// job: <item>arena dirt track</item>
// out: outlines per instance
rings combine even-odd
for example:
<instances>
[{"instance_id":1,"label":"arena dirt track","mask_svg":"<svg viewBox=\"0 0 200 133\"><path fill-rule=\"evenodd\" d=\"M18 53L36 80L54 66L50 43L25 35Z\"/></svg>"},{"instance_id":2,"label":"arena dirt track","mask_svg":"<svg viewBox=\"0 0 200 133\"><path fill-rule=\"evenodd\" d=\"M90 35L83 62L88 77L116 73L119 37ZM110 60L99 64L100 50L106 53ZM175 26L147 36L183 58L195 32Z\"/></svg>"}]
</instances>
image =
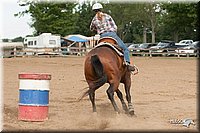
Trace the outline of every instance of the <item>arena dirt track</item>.
<instances>
[{"instance_id":1,"label":"arena dirt track","mask_svg":"<svg viewBox=\"0 0 200 133\"><path fill-rule=\"evenodd\" d=\"M134 131L165 130L169 131L178 130L198 131L198 127L192 125L188 128L181 125L173 125L169 123L169 119L178 119L191 118L198 124L197 97L197 84L198 86L197 72L198 68L197 63L197 59L193 58L183 58L179 59L175 58L167 58L131 57L131 59L140 68L140 73L134 77L132 74L132 84L131 91L133 103L137 117L130 117L124 114L119 99L115 97L116 101L122 112L121 114L116 114L106 94L107 84L96 91L97 114L92 113L92 106L87 96L79 102L77 102L78 99L85 90L83 88L87 87L87 83L85 81L83 69L84 57L74 57L36 58L27 58L3 58L3 101L4 105L3 114L3 129L6 131L15 131L32 130L36 131L40 130L51 131L82 131L95 130ZM18 120L18 107L19 83L18 74L22 72L51 73L53 79L50 81L49 118L46 122L26 122ZM123 85L120 85L120 90L124 93Z\"/></svg>"}]
</instances>

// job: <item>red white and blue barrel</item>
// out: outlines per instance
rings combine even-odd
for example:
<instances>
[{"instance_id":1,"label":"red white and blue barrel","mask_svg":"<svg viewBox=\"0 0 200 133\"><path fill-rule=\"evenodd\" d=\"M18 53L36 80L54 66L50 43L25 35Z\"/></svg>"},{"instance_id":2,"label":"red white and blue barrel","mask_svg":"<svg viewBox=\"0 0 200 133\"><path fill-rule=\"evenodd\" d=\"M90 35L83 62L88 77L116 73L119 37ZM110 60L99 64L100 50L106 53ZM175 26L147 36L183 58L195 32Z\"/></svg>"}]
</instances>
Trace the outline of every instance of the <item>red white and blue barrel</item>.
<instances>
[{"instance_id":1,"label":"red white and blue barrel","mask_svg":"<svg viewBox=\"0 0 200 133\"><path fill-rule=\"evenodd\" d=\"M19 80L19 101L18 114L18 118L19 120L30 121L43 121L48 119L48 115L49 95L49 82L51 78L51 76L50 74L40 73L22 73L18 75Z\"/></svg>"}]
</instances>

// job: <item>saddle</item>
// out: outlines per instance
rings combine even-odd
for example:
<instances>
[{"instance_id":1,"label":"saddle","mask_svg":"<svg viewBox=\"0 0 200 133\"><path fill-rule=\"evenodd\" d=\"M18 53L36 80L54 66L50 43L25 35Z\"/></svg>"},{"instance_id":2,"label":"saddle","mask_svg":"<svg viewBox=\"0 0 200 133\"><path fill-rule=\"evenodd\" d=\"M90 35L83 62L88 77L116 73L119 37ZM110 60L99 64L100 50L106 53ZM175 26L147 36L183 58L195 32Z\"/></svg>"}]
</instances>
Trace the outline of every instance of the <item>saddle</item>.
<instances>
[{"instance_id":1,"label":"saddle","mask_svg":"<svg viewBox=\"0 0 200 133\"><path fill-rule=\"evenodd\" d=\"M111 48L120 56L124 56L124 54L123 49L118 46L117 40L111 37L103 37L99 39L96 46L95 45L95 49L97 47L103 46L107 46Z\"/></svg>"}]
</instances>

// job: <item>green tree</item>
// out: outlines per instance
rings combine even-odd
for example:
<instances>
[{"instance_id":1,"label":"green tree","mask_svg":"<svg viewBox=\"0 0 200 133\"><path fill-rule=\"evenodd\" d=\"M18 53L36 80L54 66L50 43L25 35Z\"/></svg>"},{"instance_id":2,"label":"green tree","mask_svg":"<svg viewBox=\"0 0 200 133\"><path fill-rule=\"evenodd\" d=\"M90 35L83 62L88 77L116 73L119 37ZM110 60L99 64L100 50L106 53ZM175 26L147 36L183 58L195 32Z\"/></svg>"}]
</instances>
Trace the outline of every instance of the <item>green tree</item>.
<instances>
[{"instance_id":1,"label":"green tree","mask_svg":"<svg viewBox=\"0 0 200 133\"><path fill-rule=\"evenodd\" d=\"M152 42L159 41L163 39L169 39L177 41L181 39L195 39L195 34L194 30L198 28L197 26L196 19L197 14L196 7L196 3L123 3L102 3L104 8L103 7L103 12L110 14L116 23L118 27L118 34L121 39L125 42ZM29 25L35 29L35 35L38 35L44 32L50 32L54 34L59 34L63 36L70 34L81 34L87 36L94 35L89 29L90 24L92 19L95 14L91 9L92 6L90 2L86 1L86 2L82 4L76 3L40 3L32 2L27 4L30 5L28 10L18 13L18 16L21 16L26 13L30 14L32 18L32 23Z\"/></svg>"},{"instance_id":2,"label":"green tree","mask_svg":"<svg viewBox=\"0 0 200 133\"><path fill-rule=\"evenodd\" d=\"M1 42L9 42L9 39L5 38L1 40L3 41Z\"/></svg>"},{"instance_id":3,"label":"green tree","mask_svg":"<svg viewBox=\"0 0 200 133\"><path fill-rule=\"evenodd\" d=\"M197 29L197 4L195 3L170 3L166 4L166 3L161 6L164 11L165 9L165 14L163 14L162 21L162 29L161 34L163 34L163 36L169 36L169 38L177 42L180 40L185 39L194 39L195 41L196 36L195 29Z\"/></svg>"},{"instance_id":4,"label":"green tree","mask_svg":"<svg viewBox=\"0 0 200 133\"><path fill-rule=\"evenodd\" d=\"M157 23L158 25L157 19L157 15L158 17L160 13L159 10L156 10L159 8L159 4L153 3L136 3L130 4L132 3L119 4L113 3L115 4L108 4L106 7L107 10L113 17L115 19L118 26L118 33L121 38L125 41L136 40L140 42L141 42L141 39L142 38L137 35L143 36L143 40L142 42L146 42L147 40L147 33L150 33L151 30L152 40L151 38L152 42L155 42L155 35L157 28ZM142 27L143 32L137 32L142 30L141 29ZM140 29L136 29L136 28L140 28Z\"/></svg>"},{"instance_id":5,"label":"green tree","mask_svg":"<svg viewBox=\"0 0 200 133\"><path fill-rule=\"evenodd\" d=\"M17 37L13 39L12 38L12 42L23 42L23 37Z\"/></svg>"},{"instance_id":6,"label":"green tree","mask_svg":"<svg viewBox=\"0 0 200 133\"><path fill-rule=\"evenodd\" d=\"M28 13L30 14L32 18L32 23L29 25L35 29L35 35L38 35L45 32L50 32L54 34L59 34L62 36L75 33L75 30L77 18L78 15L75 10L77 3L50 3L46 2L40 3L35 3L33 2L28 4L30 5L28 10L17 14L19 16L20 16L24 13Z\"/></svg>"},{"instance_id":7,"label":"green tree","mask_svg":"<svg viewBox=\"0 0 200 133\"><path fill-rule=\"evenodd\" d=\"M74 22L76 21L77 15L73 10L76 5L77 4L69 3L65 4L53 3L39 3L41 4L31 5L30 8L30 12L32 15L33 20L33 24L31 26L35 28L37 32L37 34L41 34L43 32L50 32L54 34L59 34L62 36L64 36L68 34L72 34L76 31L74 29L75 25Z\"/></svg>"},{"instance_id":8,"label":"green tree","mask_svg":"<svg viewBox=\"0 0 200 133\"><path fill-rule=\"evenodd\" d=\"M76 22L75 24L76 26L75 33L80 34L87 36L91 36L92 34L89 27L90 27L90 24L92 19L94 15L94 12L93 12L90 4L88 3L82 3L84 4L80 4L78 7L77 12L78 16L76 17L78 17Z\"/></svg>"},{"instance_id":9,"label":"green tree","mask_svg":"<svg viewBox=\"0 0 200 133\"><path fill-rule=\"evenodd\" d=\"M115 21L118 28L118 32L117 32L120 38L125 42L134 42L132 41L138 40L138 32L137 35L136 35L134 31L137 31L136 26L138 29L138 27L135 22L136 20L137 22L136 13L137 12L134 12L135 8L136 10L137 4L132 4L126 3L122 4L114 3L109 3L104 6L104 11L112 16L114 20ZM135 37L137 36L137 39Z\"/></svg>"}]
</instances>

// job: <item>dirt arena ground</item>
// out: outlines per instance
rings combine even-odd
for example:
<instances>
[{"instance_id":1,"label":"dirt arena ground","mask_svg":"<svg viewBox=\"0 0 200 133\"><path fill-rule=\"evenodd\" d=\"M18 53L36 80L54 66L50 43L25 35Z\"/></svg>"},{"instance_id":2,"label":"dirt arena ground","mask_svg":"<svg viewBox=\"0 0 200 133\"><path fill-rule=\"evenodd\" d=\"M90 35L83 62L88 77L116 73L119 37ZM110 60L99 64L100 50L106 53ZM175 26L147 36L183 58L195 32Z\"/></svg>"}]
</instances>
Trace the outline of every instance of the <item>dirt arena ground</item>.
<instances>
[{"instance_id":1,"label":"dirt arena ground","mask_svg":"<svg viewBox=\"0 0 200 133\"><path fill-rule=\"evenodd\" d=\"M153 58L145 57L131 57L131 59L139 67L140 71L139 75L132 76L132 84L131 89L132 99L137 117L130 117L123 113L121 104L117 97L115 99L122 112L121 114L116 114L106 94L107 84L96 91L97 114L92 113L92 106L87 96L82 101L77 102L78 99L84 91L83 88L88 86L85 81L83 69L84 57L76 57L32 58L28 58L3 58L3 101L4 105L3 114L3 127L4 131L22 131L27 130L42 131L86 131L90 130L117 131L178 131L184 130L189 131L198 131L198 94L197 90L198 80L197 76L198 66L198 62L196 58L167 58L157 57ZM18 120L18 107L19 83L18 74L22 72L50 73L53 76L50 82L49 105L49 120L42 122L26 122ZM192 125L188 128L181 125L171 124L170 125L169 120L176 119L190 118L195 121L196 125ZM120 85L120 90L124 93L123 85Z\"/></svg>"}]
</instances>

